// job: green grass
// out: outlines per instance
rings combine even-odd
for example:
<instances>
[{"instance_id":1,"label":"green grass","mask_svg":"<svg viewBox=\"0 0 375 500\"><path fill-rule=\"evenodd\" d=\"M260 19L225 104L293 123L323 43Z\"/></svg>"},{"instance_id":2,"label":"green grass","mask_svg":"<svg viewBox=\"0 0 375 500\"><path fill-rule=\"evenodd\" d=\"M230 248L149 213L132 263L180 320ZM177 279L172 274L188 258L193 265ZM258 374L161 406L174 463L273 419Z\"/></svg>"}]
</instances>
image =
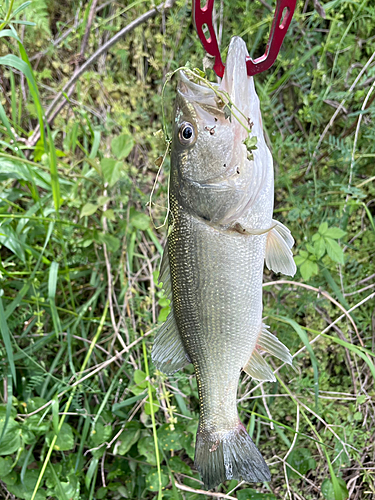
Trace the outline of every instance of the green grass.
<instances>
[{"instance_id":1,"label":"green grass","mask_svg":"<svg viewBox=\"0 0 375 500\"><path fill-rule=\"evenodd\" d=\"M202 68L203 50L191 24L190 10L182 0L178 0L163 22L160 14L114 45L77 83L69 102L49 127L44 113L76 69L92 2L77 4L37 0L28 6L17 0L0 6L1 75L0 124L0 371L0 486L6 497L25 500L159 499L198 500L207 497L193 464L198 414L197 386L191 365L169 379L155 370L150 359L153 337L169 311L169 303L157 283L159 263L166 236L169 159L161 129L171 132L175 79L167 76L181 66ZM374 242L375 187L373 171L375 137L373 3L342 0L322 3L327 17L322 19L311 3L300 2L275 66L255 78L266 135L275 163L275 215L290 228L296 241L294 249L298 272L293 281L265 272L264 315L271 328L294 355L293 368L270 362L277 373L277 383L259 384L243 376L238 393L240 416L270 466L273 480L267 485L250 485L229 481L215 490L237 500L269 500L289 498L344 500L350 491L362 500L374 498L373 448L374 444ZM263 53L272 14L259 2L224 0L223 53L232 35L242 34L254 58ZM113 3L96 12L85 54L87 58L120 29L151 8L151 3L138 1L125 5ZM28 142L39 124L43 134L33 148ZM55 46L50 44L66 32L67 36Z\"/></svg>"}]
</instances>

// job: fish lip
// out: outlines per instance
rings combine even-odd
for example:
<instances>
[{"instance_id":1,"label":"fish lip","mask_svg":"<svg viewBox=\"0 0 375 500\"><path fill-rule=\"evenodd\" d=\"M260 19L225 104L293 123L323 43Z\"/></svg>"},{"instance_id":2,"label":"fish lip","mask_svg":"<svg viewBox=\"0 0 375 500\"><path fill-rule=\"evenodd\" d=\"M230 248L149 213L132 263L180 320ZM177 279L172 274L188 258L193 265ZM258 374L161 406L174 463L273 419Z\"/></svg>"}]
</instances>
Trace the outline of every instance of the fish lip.
<instances>
[{"instance_id":1,"label":"fish lip","mask_svg":"<svg viewBox=\"0 0 375 500\"><path fill-rule=\"evenodd\" d=\"M214 104L216 97L215 91L209 87L203 84L198 84L192 81L184 71L180 69L179 74L179 82L178 86L177 91L182 97L188 101L193 103L204 104ZM216 84L212 83L211 86L219 86Z\"/></svg>"}]
</instances>

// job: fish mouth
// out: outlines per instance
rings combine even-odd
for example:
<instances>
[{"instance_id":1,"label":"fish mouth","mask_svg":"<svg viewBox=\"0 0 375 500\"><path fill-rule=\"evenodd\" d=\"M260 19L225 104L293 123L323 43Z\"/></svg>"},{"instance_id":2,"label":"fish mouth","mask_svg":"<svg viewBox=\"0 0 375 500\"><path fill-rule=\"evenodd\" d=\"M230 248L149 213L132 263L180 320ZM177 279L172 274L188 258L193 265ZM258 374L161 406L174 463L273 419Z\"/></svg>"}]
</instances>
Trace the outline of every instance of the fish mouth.
<instances>
[{"instance_id":1,"label":"fish mouth","mask_svg":"<svg viewBox=\"0 0 375 500\"><path fill-rule=\"evenodd\" d=\"M250 116L252 104L249 99L249 84L253 85L252 78L247 76L246 58L248 54L247 48L245 42L239 37L233 37L229 47L225 71L221 83L207 83L197 75L181 70L179 72L179 81L177 91L180 97L187 104L190 109L194 108L199 116L202 112L208 112L217 116L222 115L224 106L229 102L245 116ZM244 137L245 139L247 135L245 132Z\"/></svg>"},{"instance_id":2,"label":"fish mouth","mask_svg":"<svg viewBox=\"0 0 375 500\"><path fill-rule=\"evenodd\" d=\"M179 76L178 93L185 99L190 102L200 104L216 105L216 95L214 90L206 85L203 80L200 84L193 81L194 76L192 75L189 77L187 73L180 69ZM217 86L217 84L212 84L212 86Z\"/></svg>"},{"instance_id":3,"label":"fish mouth","mask_svg":"<svg viewBox=\"0 0 375 500\"><path fill-rule=\"evenodd\" d=\"M198 75L192 75L180 69L179 74L180 78L178 90L182 96L191 101L199 103L208 100L217 98L217 92L224 92L228 94L237 106L241 106L241 101L246 100L248 76L247 74L246 59L249 55L245 42L239 37L233 37L230 44L226 63L226 67L221 84L210 83L210 87L206 84L204 78L200 79ZM201 81L197 84L193 79Z\"/></svg>"}]
</instances>

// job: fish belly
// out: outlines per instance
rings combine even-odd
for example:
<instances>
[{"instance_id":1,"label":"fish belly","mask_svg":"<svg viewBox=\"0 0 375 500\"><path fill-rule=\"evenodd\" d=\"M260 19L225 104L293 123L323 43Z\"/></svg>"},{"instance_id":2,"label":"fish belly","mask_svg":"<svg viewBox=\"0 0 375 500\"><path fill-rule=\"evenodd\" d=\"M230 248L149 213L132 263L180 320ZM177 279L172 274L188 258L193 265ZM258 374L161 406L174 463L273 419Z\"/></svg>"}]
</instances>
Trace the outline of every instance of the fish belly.
<instances>
[{"instance_id":1,"label":"fish belly","mask_svg":"<svg viewBox=\"0 0 375 500\"><path fill-rule=\"evenodd\" d=\"M262 313L262 282L266 236L246 236L238 233L219 230L183 211L175 216L173 229L168 239L175 319L186 350L194 366L197 379L200 403L200 432L226 432L238 426L238 417L236 404L237 388L241 371L249 359L255 347L260 330Z\"/></svg>"}]
</instances>

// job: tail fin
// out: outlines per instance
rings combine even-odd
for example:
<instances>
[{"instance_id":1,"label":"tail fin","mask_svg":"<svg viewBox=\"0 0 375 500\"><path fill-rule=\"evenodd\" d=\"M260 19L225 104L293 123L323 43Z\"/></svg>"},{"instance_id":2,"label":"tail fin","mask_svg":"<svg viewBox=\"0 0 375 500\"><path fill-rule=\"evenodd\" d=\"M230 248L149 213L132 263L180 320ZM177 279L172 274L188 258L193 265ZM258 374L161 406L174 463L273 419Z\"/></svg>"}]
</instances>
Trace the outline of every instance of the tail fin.
<instances>
[{"instance_id":1,"label":"tail fin","mask_svg":"<svg viewBox=\"0 0 375 500\"><path fill-rule=\"evenodd\" d=\"M258 482L269 481L271 476L268 467L260 453L251 439L241 421L238 427L227 432L218 432L210 433L198 430L196 443L195 460L195 464L202 478L207 489L212 489L227 479L245 480L247 482Z\"/></svg>"}]
</instances>

